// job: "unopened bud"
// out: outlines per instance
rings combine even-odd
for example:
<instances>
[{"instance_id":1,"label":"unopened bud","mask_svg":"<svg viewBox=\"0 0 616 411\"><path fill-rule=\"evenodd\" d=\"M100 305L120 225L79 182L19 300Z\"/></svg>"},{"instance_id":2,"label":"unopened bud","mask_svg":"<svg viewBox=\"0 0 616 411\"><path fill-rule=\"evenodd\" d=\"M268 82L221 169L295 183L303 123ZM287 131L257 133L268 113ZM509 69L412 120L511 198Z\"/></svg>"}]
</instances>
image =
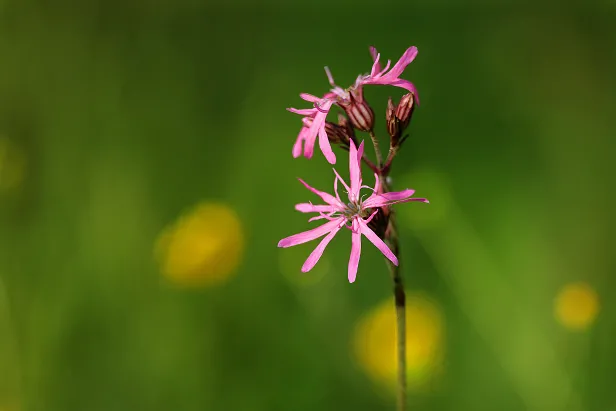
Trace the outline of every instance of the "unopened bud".
<instances>
[{"instance_id":1,"label":"unopened bud","mask_svg":"<svg viewBox=\"0 0 616 411\"><path fill-rule=\"evenodd\" d=\"M344 128L345 132L346 141L345 142L347 145L349 140L352 140L357 143L355 137L355 132L353 127L347 117L340 113L338 113L338 124L339 126Z\"/></svg>"},{"instance_id":2,"label":"unopened bud","mask_svg":"<svg viewBox=\"0 0 616 411\"><path fill-rule=\"evenodd\" d=\"M398 139L400 131L399 122L395 115L396 108L393 103L391 97L389 97L388 102L386 113L386 120L388 132L392 139Z\"/></svg>"},{"instance_id":3,"label":"unopened bud","mask_svg":"<svg viewBox=\"0 0 616 411\"><path fill-rule=\"evenodd\" d=\"M325 124L325 130L327 135L330 142L334 144L343 144L348 145L349 137L346 128L332 122L326 121Z\"/></svg>"},{"instance_id":4,"label":"unopened bud","mask_svg":"<svg viewBox=\"0 0 616 411\"><path fill-rule=\"evenodd\" d=\"M389 225L390 217L390 211L389 207L385 206L380 209L380 210L368 224L368 227L371 228L378 237L384 240L387 233L387 229Z\"/></svg>"},{"instance_id":5,"label":"unopened bud","mask_svg":"<svg viewBox=\"0 0 616 411\"><path fill-rule=\"evenodd\" d=\"M324 128L329 140L332 144L342 144L349 147L349 140L355 141L354 131L348 120L343 115L339 114L338 119L339 124L325 120ZM303 122L305 127L310 127L313 123L314 119L310 117L304 117Z\"/></svg>"},{"instance_id":6,"label":"unopened bud","mask_svg":"<svg viewBox=\"0 0 616 411\"><path fill-rule=\"evenodd\" d=\"M374 112L367 102L363 98L361 91L356 96L352 91L350 94L350 103L343 107L352 125L359 130L364 131L371 131L374 126Z\"/></svg>"},{"instance_id":7,"label":"unopened bud","mask_svg":"<svg viewBox=\"0 0 616 411\"><path fill-rule=\"evenodd\" d=\"M401 99L396 109L395 117L399 119L401 129L403 130L409 125L415 106L414 101L414 97L413 93L406 93Z\"/></svg>"}]
</instances>

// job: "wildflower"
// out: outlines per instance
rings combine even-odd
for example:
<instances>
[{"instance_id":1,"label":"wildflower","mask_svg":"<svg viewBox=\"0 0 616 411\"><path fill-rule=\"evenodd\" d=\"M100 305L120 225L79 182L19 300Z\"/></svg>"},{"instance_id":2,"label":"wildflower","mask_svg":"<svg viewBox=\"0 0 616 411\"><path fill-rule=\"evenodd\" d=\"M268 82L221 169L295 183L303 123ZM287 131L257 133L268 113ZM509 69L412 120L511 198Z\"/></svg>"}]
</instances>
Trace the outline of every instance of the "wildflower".
<instances>
[{"instance_id":1,"label":"wildflower","mask_svg":"<svg viewBox=\"0 0 616 411\"><path fill-rule=\"evenodd\" d=\"M374 123L374 111L363 98L363 85L389 85L405 89L413 94L418 103L416 88L410 81L399 78L408 65L412 62L417 54L417 48L413 46L407 49L395 65L389 70L391 64L389 60L383 69L380 63L380 55L374 47L369 48L374 61L370 74L359 75L353 85L346 89L336 85L330 70L325 66L325 70L332 89L321 98L308 94L303 93L299 95L303 100L313 103L313 109L303 109L287 108L291 112L304 116L304 120L313 120L309 126L304 122L292 151L295 158L303 154L307 158L312 158L317 137L318 136L320 148L329 163L335 164L336 159L327 136L325 121L331 107L337 105L345 110L353 126L358 129L364 131L372 130Z\"/></svg>"},{"instance_id":2,"label":"wildflower","mask_svg":"<svg viewBox=\"0 0 616 411\"><path fill-rule=\"evenodd\" d=\"M319 138L319 147L330 164L335 164L336 158L331 148L325 128L325 120L333 102L327 99L320 99L312 95L303 93L299 96L306 101L312 102L315 108L309 109L300 109L288 108L291 112L305 116L303 120L303 126L294 145L292 153L295 158L299 157L302 152L302 142L303 144L303 153L306 158L312 158L317 135Z\"/></svg>"},{"instance_id":3,"label":"wildflower","mask_svg":"<svg viewBox=\"0 0 616 411\"><path fill-rule=\"evenodd\" d=\"M417 47L413 46L408 48L391 70L387 71L391 62L388 60L385 68L381 70L380 55L374 47L370 47L370 52L374 61L370 75L364 76L357 79L356 84L359 82L362 85L388 85L403 88L417 96L417 91L414 85L410 81L399 78L400 76L408 65L414 60L418 52Z\"/></svg>"},{"instance_id":4,"label":"wildflower","mask_svg":"<svg viewBox=\"0 0 616 411\"><path fill-rule=\"evenodd\" d=\"M311 203L300 203L295 207L298 211L306 213L318 213L318 216L312 217L309 222L325 218L328 222L316 228L282 239L277 245L284 248L304 243L325 236L307 259L302 267L302 272L308 272L316 265L328 244L343 226L352 231L352 245L348 268L348 278L351 283L355 281L361 252L361 235L366 236L393 264L398 265L397 258L385 243L368 225L381 208L397 203L413 201L429 202L423 198L410 198L415 193L411 188L398 192L381 192L379 177L375 174L375 187L362 186L361 165L364 149L363 141L358 150L351 139L349 154L350 186L343 180L334 168L335 175L334 188L335 196L315 189L300 179L301 183L308 189L319 196L327 204L315 205ZM342 183L348 194L348 204L342 201L338 193L338 180ZM360 195L361 188L367 188L374 191L365 201Z\"/></svg>"}]
</instances>

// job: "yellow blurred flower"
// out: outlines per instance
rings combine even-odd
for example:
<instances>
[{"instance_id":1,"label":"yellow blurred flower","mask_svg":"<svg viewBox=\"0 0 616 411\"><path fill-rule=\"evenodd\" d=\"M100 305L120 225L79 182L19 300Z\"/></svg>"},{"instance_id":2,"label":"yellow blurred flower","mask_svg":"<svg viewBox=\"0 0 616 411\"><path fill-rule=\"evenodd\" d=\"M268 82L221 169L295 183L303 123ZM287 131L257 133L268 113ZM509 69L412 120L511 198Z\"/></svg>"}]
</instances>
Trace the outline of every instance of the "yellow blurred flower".
<instances>
[{"instance_id":1,"label":"yellow blurred flower","mask_svg":"<svg viewBox=\"0 0 616 411\"><path fill-rule=\"evenodd\" d=\"M202 286L219 284L230 277L238 266L242 257L244 248L244 236L240 220L235 212L225 204L205 202L197 206L163 231L156 242L155 252L163 274L177 284L189 286Z\"/></svg>"},{"instance_id":2,"label":"yellow blurred flower","mask_svg":"<svg viewBox=\"0 0 616 411\"><path fill-rule=\"evenodd\" d=\"M409 294L407 298L406 316L407 360L407 377L410 390L420 391L424 389L440 369L444 350L444 327L442 314L436 303L422 294ZM355 354L359 363L374 381L389 388L395 388L397 372L396 324L395 309L392 299L384 302L365 315L357 325L353 341Z\"/></svg>"},{"instance_id":3,"label":"yellow blurred flower","mask_svg":"<svg viewBox=\"0 0 616 411\"><path fill-rule=\"evenodd\" d=\"M26 170L26 158L24 153L18 146L5 136L0 135L0 192L9 190L19 186L24 179Z\"/></svg>"},{"instance_id":4,"label":"yellow blurred flower","mask_svg":"<svg viewBox=\"0 0 616 411\"><path fill-rule=\"evenodd\" d=\"M599 311L599 299L597 294L591 286L583 282L578 282L565 285L559 292L555 300L555 315L558 321L565 327L571 330L584 330L593 323Z\"/></svg>"}]
</instances>

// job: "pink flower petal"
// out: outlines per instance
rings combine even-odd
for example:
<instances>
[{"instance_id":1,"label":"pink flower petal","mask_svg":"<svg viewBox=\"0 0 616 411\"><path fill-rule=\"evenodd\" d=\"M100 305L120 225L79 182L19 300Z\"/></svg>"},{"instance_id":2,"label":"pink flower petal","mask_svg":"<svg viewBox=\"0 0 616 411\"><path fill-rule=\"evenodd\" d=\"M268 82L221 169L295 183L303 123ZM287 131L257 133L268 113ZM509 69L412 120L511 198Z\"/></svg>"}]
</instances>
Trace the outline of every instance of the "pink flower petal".
<instances>
[{"instance_id":1,"label":"pink flower petal","mask_svg":"<svg viewBox=\"0 0 616 411\"><path fill-rule=\"evenodd\" d=\"M365 145L364 147L364 142L363 140L360 144L360 145L357 152L357 161L360 166L364 153ZM361 171L360 172L360 180L361 178ZM361 170L361 168L359 169Z\"/></svg>"},{"instance_id":2,"label":"pink flower petal","mask_svg":"<svg viewBox=\"0 0 616 411\"><path fill-rule=\"evenodd\" d=\"M372 213L365 221L366 224L369 224L377 213L378 213L380 209L377 209L372 212Z\"/></svg>"},{"instance_id":3,"label":"pink flower petal","mask_svg":"<svg viewBox=\"0 0 616 411\"><path fill-rule=\"evenodd\" d=\"M404 190L396 192L390 192L379 194L373 194L361 204L366 208L381 207L387 205L394 202L399 202L409 198L414 194L415 190L409 189Z\"/></svg>"},{"instance_id":4,"label":"pink flower petal","mask_svg":"<svg viewBox=\"0 0 616 411\"><path fill-rule=\"evenodd\" d=\"M304 148L304 157L310 159L313 157L314 151L315 141L316 143L314 136L313 138L309 138L309 132L308 132L305 139Z\"/></svg>"},{"instance_id":5,"label":"pink flower petal","mask_svg":"<svg viewBox=\"0 0 616 411\"><path fill-rule=\"evenodd\" d=\"M334 81L333 76L329 68L330 67L326 67L328 66L324 67L326 74L328 78L329 83L332 87L336 87L336 85Z\"/></svg>"},{"instance_id":6,"label":"pink flower petal","mask_svg":"<svg viewBox=\"0 0 616 411\"><path fill-rule=\"evenodd\" d=\"M342 199L341 201L338 191L338 178L335 178L334 183L334 190L337 200L341 202L339 203L342 203ZM334 171L336 172L335 168ZM346 187L346 182L345 185Z\"/></svg>"},{"instance_id":7,"label":"pink flower petal","mask_svg":"<svg viewBox=\"0 0 616 411\"><path fill-rule=\"evenodd\" d=\"M301 93L300 96L303 100L314 103L320 100L322 100L321 99L313 95L306 93Z\"/></svg>"},{"instance_id":8,"label":"pink flower petal","mask_svg":"<svg viewBox=\"0 0 616 411\"><path fill-rule=\"evenodd\" d=\"M414 60L417 55L418 51L416 47L412 46L413 47L408 48L398 61L394 66L385 76L393 78L399 78L407 66Z\"/></svg>"},{"instance_id":9,"label":"pink flower petal","mask_svg":"<svg viewBox=\"0 0 616 411\"><path fill-rule=\"evenodd\" d=\"M373 76L377 74L377 73L381 71L381 66L379 62L380 57L380 53L377 53L376 56L373 56L373 60L374 60L370 75ZM376 52L376 49L373 50Z\"/></svg>"},{"instance_id":10,"label":"pink flower petal","mask_svg":"<svg viewBox=\"0 0 616 411\"><path fill-rule=\"evenodd\" d=\"M360 153L363 157L364 144L363 140L360 146L358 151L355 146L355 145L351 139L350 143L349 158L350 182L349 200L355 201L359 198L359 194L361 186L361 157L359 157Z\"/></svg>"},{"instance_id":11,"label":"pink flower petal","mask_svg":"<svg viewBox=\"0 0 616 411\"><path fill-rule=\"evenodd\" d=\"M371 76L381 71L381 66L379 62L379 54L376 48L372 46L369 47L369 48L371 56L373 60L373 66L371 72Z\"/></svg>"},{"instance_id":12,"label":"pink flower petal","mask_svg":"<svg viewBox=\"0 0 616 411\"><path fill-rule=\"evenodd\" d=\"M406 197L402 194L400 194L404 192L394 192L378 195L373 195L361 204L363 209L371 208L375 208L393 205L394 204L414 201L426 203L430 202L425 198L414 198ZM407 191L413 192L413 190L409 190Z\"/></svg>"},{"instance_id":13,"label":"pink flower petal","mask_svg":"<svg viewBox=\"0 0 616 411\"><path fill-rule=\"evenodd\" d=\"M397 80L391 83L390 85L396 87L402 88L414 94L415 102L418 106L419 104L419 98L417 90L414 84L407 80L403 79L397 79Z\"/></svg>"},{"instance_id":14,"label":"pink flower petal","mask_svg":"<svg viewBox=\"0 0 616 411\"><path fill-rule=\"evenodd\" d=\"M389 77L381 77L383 78L368 79L363 82L363 84L368 85L388 85L401 88L414 93L416 102L419 106L419 102L417 91L415 86L410 81L402 79L393 79Z\"/></svg>"},{"instance_id":15,"label":"pink flower petal","mask_svg":"<svg viewBox=\"0 0 616 411\"><path fill-rule=\"evenodd\" d=\"M332 206L330 205L315 205L308 203L298 203L300 204L296 204L295 209L298 211L305 213L318 212L316 213L324 212L329 213L334 211Z\"/></svg>"},{"instance_id":16,"label":"pink flower petal","mask_svg":"<svg viewBox=\"0 0 616 411\"><path fill-rule=\"evenodd\" d=\"M391 250L388 247L368 226L360 217L354 220L358 222L361 233L367 237L384 255L387 258L395 265L398 266L398 260Z\"/></svg>"},{"instance_id":17,"label":"pink flower petal","mask_svg":"<svg viewBox=\"0 0 616 411\"><path fill-rule=\"evenodd\" d=\"M327 222L321 226L315 228L311 230L296 234L285 238L279 241L278 246L279 247L285 248L305 243L320 237L330 232L340 225L344 224L345 220L345 217L341 217L341 218Z\"/></svg>"},{"instance_id":18,"label":"pink flower petal","mask_svg":"<svg viewBox=\"0 0 616 411\"><path fill-rule=\"evenodd\" d=\"M316 194L325 202L331 206L337 211L344 210L344 205L335 197L328 193L323 192L316 189L307 184L306 182L301 179L299 180L307 189Z\"/></svg>"},{"instance_id":19,"label":"pink flower petal","mask_svg":"<svg viewBox=\"0 0 616 411\"><path fill-rule=\"evenodd\" d=\"M351 250L348 267L348 279L350 283L354 282L357 274L361 251L361 232L352 232L352 245Z\"/></svg>"},{"instance_id":20,"label":"pink flower petal","mask_svg":"<svg viewBox=\"0 0 616 411\"><path fill-rule=\"evenodd\" d=\"M340 180L344 187L347 191L348 194L349 192L350 194L351 190L344 180L334 168L333 170L336 176L334 187L335 192L338 199L339 199L338 193L337 190L337 181Z\"/></svg>"},{"instance_id":21,"label":"pink flower petal","mask_svg":"<svg viewBox=\"0 0 616 411\"><path fill-rule=\"evenodd\" d=\"M390 67L391 63L391 60L388 60L384 68L378 73L373 77L380 77L385 74Z\"/></svg>"},{"instance_id":22,"label":"pink flower petal","mask_svg":"<svg viewBox=\"0 0 616 411\"><path fill-rule=\"evenodd\" d=\"M314 116L317 112L316 108L305 109L287 108L287 111L292 112L292 113L304 116Z\"/></svg>"},{"instance_id":23,"label":"pink flower petal","mask_svg":"<svg viewBox=\"0 0 616 411\"><path fill-rule=\"evenodd\" d=\"M374 174L375 178L375 182L374 193L379 193L381 189L380 179L379 178L377 174L376 173Z\"/></svg>"},{"instance_id":24,"label":"pink flower petal","mask_svg":"<svg viewBox=\"0 0 616 411\"><path fill-rule=\"evenodd\" d=\"M335 220L333 219L335 218L331 217L332 213L328 214L323 214L316 216L313 217L308 220L308 222L312 222L317 220L326 219L330 221Z\"/></svg>"},{"instance_id":25,"label":"pink flower petal","mask_svg":"<svg viewBox=\"0 0 616 411\"><path fill-rule=\"evenodd\" d=\"M308 128L306 127L302 127L295 143L293 147L292 154L294 158L296 158L300 156L302 152L302 144L305 140L305 137L308 132Z\"/></svg>"},{"instance_id":26,"label":"pink flower petal","mask_svg":"<svg viewBox=\"0 0 616 411\"><path fill-rule=\"evenodd\" d=\"M343 224L339 224L337 227L333 228L329 234L325 237L313 251L307 259L303 265L301 269L302 272L308 272L314 267L321 257L326 247L336 234L342 227Z\"/></svg>"},{"instance_id":27,"label":"pink flower petal","mask_svg":"<svg viewBox=\"0 0 616 411\"><path fill-rule=\"evenodd\" d=\"M336 164L336 157L332 150L327 134L323 126L318 130L319 142L319 146L322 152L327 160L330 164Z\"/></svg>"}]
</instances>

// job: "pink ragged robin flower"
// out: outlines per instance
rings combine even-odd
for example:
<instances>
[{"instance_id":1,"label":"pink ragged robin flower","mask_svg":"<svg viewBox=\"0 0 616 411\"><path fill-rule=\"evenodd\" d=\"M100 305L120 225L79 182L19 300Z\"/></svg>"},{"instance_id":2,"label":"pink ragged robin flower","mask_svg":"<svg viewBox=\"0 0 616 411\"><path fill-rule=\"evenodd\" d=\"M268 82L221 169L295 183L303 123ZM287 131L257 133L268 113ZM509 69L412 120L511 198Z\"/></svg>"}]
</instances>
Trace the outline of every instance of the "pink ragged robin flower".
<instances>
[{"instance_id":1,"label":"pink ragged robin flower","mask_svg":"<svg viewBox=\"0 0 616 411\"><path fill-rule=\"evenodd\" d=\"M289 108L288 110L294 113L299 114L304 116L302 128L293 147L293 157L296 158L302 154L302 143L303 145L303 153L306 158L312 158L317 135L319 138L319 146L322 152L330 164L335 164L336 158L332 150L325 128L325 123L327 115L332 104L332 101L321 99L309 94L303 93L299 96L306 101L314 103L314 107L310 109L299 109Z\"/></svg>"},{"instance_id":2,"label":"pink ragged robin flower","mask_svg":"<svg viewBox=\"0 0 616 411\"><path fill-rule=\"evenodd\" d=\"M319 147L330 164L335 164L336 158L331 148L325 129L325 120L330 109L335 104L344 109L355 127L361 130L367 131L372 129L374 114L363 98L363 85L389 85L405 89L413 93L418 103L416 87L409 81L399 77L408 65L413 61L417 54L417 48L413 46L407 49L395 65L389 70L392 61L387 62L385 69L380 66L380 55L374 47L370 47L370 52L374 61L370 74L359 75L353 85L346 89L336 85L329 68L325 67L329 82L333 89L321 98L305 93L299 95L303 100L313 103L313 109L302 109L288 108L289 111L312 119L312 123L308 126L305 122L298 136L292 152L295 159L303 154L306 158L312 158L317 137L319 141Z\"/></svg>"},{"instance_id":3,"label":"pink ragged robin flower","mask_svg":"<svg viewBox=\"0 0 616 411\"><path fill-rule=\"evenodd\" d=\"M342 227L350 229L352 233L352 244L348 270L348 279L351 283L355 281L361 252L361 235L366 236L393 264L398 265L397 258L385 243L368 225L371 220L381 208L397 203L413 201L429 202L423 198L410 198L415 193L411 188L398 192L390 192L382 193L378 176L375 174L375 188L362 185L361 164L364 148L364 143L360 143L359 150L351 140L350 142L349 159L350 179L349 187L334 168L335 177L334 188L335 196L315 189L300 179L301 183L311 191L319 196L327 204L315 205L311 203L300 203L295 207L299 212L320 214L308 220L310 221L324 219L329 221L317 228L282 239L277 245L284 248L304 243L325 236L310 255L301 268L302 272L306 272L312 269L319 260L328 244ZM348 203L343 202L338 193L338 180L342 183L348 194ZM363 188L371 189L372 193L367 199L363 199L359 192Z\"/></svg>"}]
</instances>

